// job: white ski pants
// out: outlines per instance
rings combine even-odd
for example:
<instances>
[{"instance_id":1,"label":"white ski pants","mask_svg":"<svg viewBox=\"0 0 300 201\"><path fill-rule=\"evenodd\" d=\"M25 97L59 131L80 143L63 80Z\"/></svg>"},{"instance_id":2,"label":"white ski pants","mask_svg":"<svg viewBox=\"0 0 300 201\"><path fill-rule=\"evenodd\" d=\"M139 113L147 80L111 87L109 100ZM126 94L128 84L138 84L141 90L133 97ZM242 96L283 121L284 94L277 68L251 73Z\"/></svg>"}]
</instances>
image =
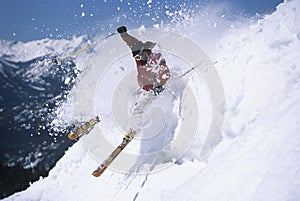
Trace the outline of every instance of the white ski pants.
<instances>
[{"instance_id":1,"label":"white ski pants","mask_svg":"<svg viewBox=\"0 0 300 201\"><path fill-rule=\"evenodd\" d=\"M135 133L140 133L143 127L143 114L144 112L151 104L157 97L151 92L146 91L141 94L140 95L136 102L132 107L130 113L130 122L129 124L130 128L131 128L137 132Z\"/></svg>"}]
</instances>

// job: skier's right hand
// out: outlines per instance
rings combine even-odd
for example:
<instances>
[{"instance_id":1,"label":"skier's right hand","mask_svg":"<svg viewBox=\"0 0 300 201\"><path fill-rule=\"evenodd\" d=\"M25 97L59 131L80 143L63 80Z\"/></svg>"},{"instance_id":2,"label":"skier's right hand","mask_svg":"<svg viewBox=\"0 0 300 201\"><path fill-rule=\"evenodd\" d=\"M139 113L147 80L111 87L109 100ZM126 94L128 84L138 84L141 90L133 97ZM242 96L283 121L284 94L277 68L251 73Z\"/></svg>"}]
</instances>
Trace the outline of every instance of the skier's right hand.
<instances>
[{"instance_id":1,"label":"skier's right hand","mask_svg":"<svg viewBox=\"0 0 300 201\"><path fill-rule=\"evenodd\" d=\"M154 95L157 96L164 90L163 86L159 85L159 86L154 87L153 90Z\"/></svg>"},{"instance_id":2,"label":"skier's right hand","mask_svg":"<svg viewBox=\"0 0 300 201\"><path fill-rule=\"evenodd\" d=\"M127 28L124 26L120 26L122 27L117 28L117 32L121 34L124 33L128 32L127 31Z\"/></svg>"}]
</instances>

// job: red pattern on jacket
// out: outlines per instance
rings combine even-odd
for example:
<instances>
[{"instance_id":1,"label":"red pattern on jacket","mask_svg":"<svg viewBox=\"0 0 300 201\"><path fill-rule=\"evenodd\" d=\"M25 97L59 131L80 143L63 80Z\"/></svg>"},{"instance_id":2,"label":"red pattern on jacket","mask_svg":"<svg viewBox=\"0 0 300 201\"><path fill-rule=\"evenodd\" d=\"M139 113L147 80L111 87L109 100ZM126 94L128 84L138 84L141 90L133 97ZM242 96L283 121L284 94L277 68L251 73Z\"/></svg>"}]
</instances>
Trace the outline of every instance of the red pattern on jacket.
<instances>
[{"instance_id":1,"label":"red pattern on jacket","mask_svg":"<svg viewBox=\"0 0 300 201\"><path fill-rule=\"evenodd\" d=\"M170 76L170 72L165 60L160 53L151 53L149 58L147 62L144 62L147 64L142 64L142 62L136 59L137 69L138 73L137 78L139 86L143 89L147 91L148 91L152 90L155 84L165 85L168 80L169 80ZM148 41L145 43L137 39L126 32L121 34L122 39L123 39L131 50L133 52L138 52L143 48L152 50L152 48L157 44L152 42Z\"/></svg>"},{"instance_id":2,"label":"red pattern on jacket","mask_svg":"<svg viewBox=\"0 0 300 201\"><path fill-rule=\"evenodd\" d=\"M138 83L141 88L147 91L148 91L152 90L155 84L157 84L162 86L166 84L170 77L170 72L165 60L162 56L161 53L151 53L146 64L144 65L140 64L143 62L136 60L137 68L138 75L137 76Z\"/></svg>"}]
</instances>

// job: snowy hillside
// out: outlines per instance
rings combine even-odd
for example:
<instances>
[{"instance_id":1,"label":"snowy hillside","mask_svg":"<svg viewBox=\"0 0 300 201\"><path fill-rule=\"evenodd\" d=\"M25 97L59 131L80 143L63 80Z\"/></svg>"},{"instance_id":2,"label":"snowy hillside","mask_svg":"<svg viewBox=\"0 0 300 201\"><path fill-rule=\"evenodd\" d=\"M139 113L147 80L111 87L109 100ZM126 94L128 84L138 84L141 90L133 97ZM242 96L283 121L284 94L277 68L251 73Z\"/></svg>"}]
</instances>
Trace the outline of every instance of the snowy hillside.
<instances>
[{"instance_id":1,"label":"snowy hillside","mask_svg":"<svg viewBox=\"0 0 300 201\"><path fill-rule=\"evenodd\" d=\"M208 157L203 160L200 156L202 138L196 135L192 144L184 155L178 159L174 147L178 148L169 137L176 138L176 132L183 122L181 110L191 107L190 103L184 99L188 93L186 89L181 93L177 91L164 94L163 106L170 107L162 112L172 113L171 117L166 113L161 116L172 121L166 121L168 132L151 142L145 142L145 148L139 139L129 144L126 153L146 152L144 160L133 163L125 161L128 166L118 170L113 166L97 179L90 174L98 166L102 157L111 151L102 146L101 140L105 139L115 146L119 143L125 128L111 128L109 124L116 120L111 114L112 106L104 102L113 99L115 94L110 90L119 90L105 83L117 80L119 84L125 81L122 72L130 71L131 61L124 55L120 61L115 61L111 68L102 74L109 76L99 81L96 86L84 79L89 79L92 73L83 75L74 93L74 98L81 98L84 102L93 92L95 100L103 100L74 111L74 117L80 117L85 109L105 115L96 130L106 131L107 136L100 139L96 138L98 132L92 132L82 138L70 148L50 172L49 176L34 183L25 191L13 195L3 200L150 200L205 200L238 201L242 200L283 201L300 201L300 66L299 62L300 42L300 0L285 2L277 7L277 11L248 26L241 28L231 28L218 42L218 49L214 53L214 60L225 91L225 118L221 140ZM192 81L197 81L192 74L187 81L188 85L195 94L199 95L196 100L198 110L211 117L209 92L199 82L196 86ZM167 141L166 152L159 154L160 158L147 158L147 153L157 153L157 148L161 149L162 140ZM211 122L199 117L203 131L207 131L205 126ZM118 165L125 158L125 153L115 160ZM94 87L92 93L79 87ZM96 58L91 54L86 64L94 62L91 58ZM81 97L76 96L77 91L82 91ZM188 32L183 25L182 32ZM94 55L102 51L100 47ZM195 37L197 44L202 42ZM176 65L170 61L169 65ZM65 113L66 119L70 115ZM131 78L129 73L126 78Z\"/></svg>"}]
</instances>

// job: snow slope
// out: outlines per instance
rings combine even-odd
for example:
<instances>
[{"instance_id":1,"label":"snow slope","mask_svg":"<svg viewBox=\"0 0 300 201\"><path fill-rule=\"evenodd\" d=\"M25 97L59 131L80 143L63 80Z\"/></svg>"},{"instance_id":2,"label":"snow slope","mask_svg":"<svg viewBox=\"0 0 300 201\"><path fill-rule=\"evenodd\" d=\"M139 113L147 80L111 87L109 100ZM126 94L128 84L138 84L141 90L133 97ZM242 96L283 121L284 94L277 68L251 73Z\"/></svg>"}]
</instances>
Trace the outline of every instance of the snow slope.
<instances>
[{"instance_id":1,"label":"snow slope","mask_svg":"<svg viewBox=\"0 0 300 201\"><path fill-rule=\"evenodd\" d=\"M86 149L84 143L80 143L84 138L69 149L63 157L50 172L48 177L34 183L25 191L16 194L4 200L207 200L228 200L232 201L247 200L290 200L296 201L300 199L300 115L300 95L299 90L300 66L298 62L300 47L300 0L285 2L277 7L277 11L267 16L250 26L237 29L233 28L220 40L219 49L215 55L216 65L224 86L226 98L226 113L222 140L209 157L200 162L194 154L194 161L189 157L183 158L180 163L166 162L171 165L163 170L149 174L144 172L140 174L126 174L109 169L98 179L90 175L98 163ZM197 149L191 152L196 153Z\"/></svg>"}]
</instances>

